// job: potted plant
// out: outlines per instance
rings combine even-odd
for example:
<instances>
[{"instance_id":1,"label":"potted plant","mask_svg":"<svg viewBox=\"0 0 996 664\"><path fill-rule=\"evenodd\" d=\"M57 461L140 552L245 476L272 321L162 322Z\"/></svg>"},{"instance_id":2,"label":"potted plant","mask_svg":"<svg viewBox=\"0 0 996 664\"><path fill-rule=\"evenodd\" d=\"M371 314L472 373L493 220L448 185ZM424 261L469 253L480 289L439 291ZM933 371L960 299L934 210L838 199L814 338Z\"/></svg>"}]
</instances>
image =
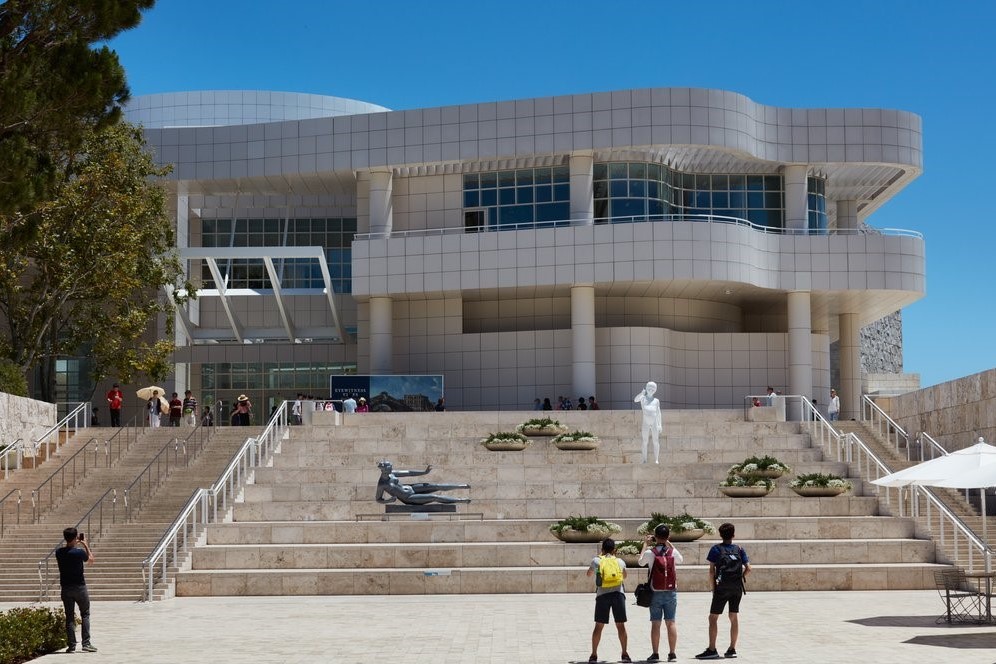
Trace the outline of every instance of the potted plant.
<instances>
[{"instance_id":1,"label":"potted plant","mask_svg":"<svg viewBox=\"0 0 996 664\"><path fill-rule=\"evenodd\" d=\"M565 542L578 543L590 543L599 542L612 535L621 531L621 526L602 520L597 517L586 517L580 516L570 516L557 522L549 527L550 532L559 539Z\"/></svg>"},{"instance_id":2,"label":"potted plant","mask_svg":"<svg viewBox=\"0 0 996 664\"><path fill-rule=\"evenodd\" d=\"M729 497L762 497L767 495L773 489L774 485L771 479L746 477L741 475L730 474L724 481L720 483L720 489L723 494Z\"/></svg>"},{"instance_id":3,"label":"potted plant","mask_svg":"<svg viewBox=\"0 0 996 664\"><path fill-rule=\"evenodd\" d=\"M569 433L563 433L556 436L552 439L553 444L559 449L564 450L591 450L597 448L600 441L598 437L591 433L583 431L574 431Z\"/></svg>"},{"instance_id":4,"label":"potted plant","mask_svg":"<svg viewBox=\"0 0 996 664\"><path fill-rule=\"evenodd\" d=\"M624 540L617 543L616 553L615 555L624 561L628 567L637 567L642 548L643 542L639 540Z\"/></svg>"},{"instance_id":5,"label":"potted plant","mask_svg":"<svg viewBox=\"0 0 996 664\"><path fill-rule=\"evenodd\" d=\"M514 432L495 432L479 442L487 449L493 451L523 451L530 443L529 439L520 433Z\"/></svg>"},{"instance_id":6,"label":"potted plant","mask_svg":"<svg viewBox=\"0 0 996 664\"><path fill-rule=\"evenodd\" d=\"M567 428L562 425L559 421L549 418L533 418L517 426L516 431L527 436L553 436L567 432Z\"/></svg>"},{"instance_id":7,"label":"potted plant","mask_svg":"<svg viewBox=\"0 0 996 664\"><path fill-rule=\"evenodd\" d=\"M753 456L746 458L742 463L732 465L728 473L741 476L761 478L776 479L787 472L791 472L791 468L786 464L771 456L766 455L764 456Z\"/></svg>"},{"instance_id":8,"label":"potted plant","mask_svg":"<svg viewBox=\"0 0 996 664\"><path fill-rule=\"evenodd\" d=\"M789 483L792 490L799 495L809 497L820 497L837 496L852 488L851 482L837 475L820 473L810 473L799 475Z\"/></svg>"},{"instance_id":9,"label":"potted plant","mask_svg":"<svg viewBox=\"0 0 996 664\"><path fill-rule=\"evenodd\" d=\"M660 513L652 513L649 521L642 524L637 531L641 535L651 535L659 524L669 525L670 533L670 541L675 542L690 542L700 538L707 533L715 533L715 528L712 523L695 517L686 512L676 516L670 516Z\"/></svg>"}]
</instances>

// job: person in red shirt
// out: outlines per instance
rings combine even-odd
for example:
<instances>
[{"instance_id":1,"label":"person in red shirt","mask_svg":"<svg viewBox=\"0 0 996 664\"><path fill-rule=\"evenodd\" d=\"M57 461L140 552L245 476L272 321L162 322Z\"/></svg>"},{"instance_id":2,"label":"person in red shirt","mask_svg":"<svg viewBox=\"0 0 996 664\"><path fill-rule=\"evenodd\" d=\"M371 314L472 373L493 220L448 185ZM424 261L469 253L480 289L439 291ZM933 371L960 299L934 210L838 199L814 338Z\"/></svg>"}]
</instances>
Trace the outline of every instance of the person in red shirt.
<instances>
[{"instance_id":1,"label":"person in red shirt","mask_svg":"<svg viewBox=\"0 0 996 664\"><path fill-rule=\"evenodd\" d=\"M106 397L110 414L110 422L112 427L121 427L120 421L121 409L123 401L123 394L119 387L119 383L114 383L111 390L107 393Z\"/></svg>"},{"instance_id":2,"label":"person in red shirt","mask_svg":"<svg viewBox=\"0 0 996 664\"><path fill-rule=\"evenodd\" d=\"M178 393L173 391L169 406L169 426L174 427L179 427L181 419L183 402L178 397Z\"/></svg>"}]
</instances>

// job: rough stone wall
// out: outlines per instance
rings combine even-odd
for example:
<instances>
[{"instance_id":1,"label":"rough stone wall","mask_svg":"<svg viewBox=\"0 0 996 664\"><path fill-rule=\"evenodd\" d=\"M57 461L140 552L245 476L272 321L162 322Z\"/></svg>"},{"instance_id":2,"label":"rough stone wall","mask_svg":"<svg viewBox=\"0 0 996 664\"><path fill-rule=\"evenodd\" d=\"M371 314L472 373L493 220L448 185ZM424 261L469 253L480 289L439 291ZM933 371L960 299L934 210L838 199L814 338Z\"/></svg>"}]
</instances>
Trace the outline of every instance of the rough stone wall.
<instances>
[{"instance_id":1,"label":"rough stone wall","mask_svg":"<svg viewBox=\"0 0 996 664\"><path fill-rule=\"evenodd\" d=\"M5 445L14 442L19 439L26 441L35 441L57 422L57 408L54 404L4 393L0 393L0 444Z\"/></svg>"},{"instance_id":2,"label":"rough stone wall","mask_svg":"<svg viewBox=\"0 0 996 664\"><path fill-rule=\"evenodd\" d=\"M903 374L902 311L898 311L860 329L860 354L862 374ZM831 375L831 385L836 386L840 385L840 358L839 341L832 343L830 349Z\"/></svg>"},{"instance_id":3,"label":"rough stone wall","mask_svg":"<svg viewBox=\"0 0 996 664\"><path fill-rule=\"evenodd\" d=\"M925 431L950 451L971 446L980 435L990 443L996 443L996 368L880 401L880 405L909 433Z\"/></svg>"}]
</instances>

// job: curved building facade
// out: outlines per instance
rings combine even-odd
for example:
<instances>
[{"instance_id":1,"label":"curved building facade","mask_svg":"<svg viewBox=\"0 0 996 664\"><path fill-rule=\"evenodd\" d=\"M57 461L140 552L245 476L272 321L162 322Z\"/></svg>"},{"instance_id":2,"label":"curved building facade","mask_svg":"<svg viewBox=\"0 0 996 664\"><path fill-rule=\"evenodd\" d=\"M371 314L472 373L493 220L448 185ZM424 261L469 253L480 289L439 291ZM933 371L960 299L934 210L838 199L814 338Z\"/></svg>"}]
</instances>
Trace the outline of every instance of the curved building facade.
<instances>
[{"instance_id":1,"label":"curved building facade","mask_svg":"<svg viewBox=\"0 0 996 664\"><path fill-rule=\"evenodd\" d=\"M282 117L249 125L246 110L187 111L184 127L178 119L145 122L147 138L160 161L176 164L172 177L181 254L200 295L180 316L176 379L209 399L255 391L257 403L286 398L297 392L326 394L329 373L444 375L448 406L467 409L529 408L535 398L596 395L604 407L627 407L646 380L656 380L665 407L732 407L768 386L825 400L830 388L830 343L839 340L842 417L854 412L860 400L859 329L921 298L925 289L924 241L917 232L869 228L863 220L920 174L922 166L921 118L909 112L879 109L795 109L766 106L734 92L665 87L399 111L358 108L338 116Z\"/></svg>"}]
</instances>

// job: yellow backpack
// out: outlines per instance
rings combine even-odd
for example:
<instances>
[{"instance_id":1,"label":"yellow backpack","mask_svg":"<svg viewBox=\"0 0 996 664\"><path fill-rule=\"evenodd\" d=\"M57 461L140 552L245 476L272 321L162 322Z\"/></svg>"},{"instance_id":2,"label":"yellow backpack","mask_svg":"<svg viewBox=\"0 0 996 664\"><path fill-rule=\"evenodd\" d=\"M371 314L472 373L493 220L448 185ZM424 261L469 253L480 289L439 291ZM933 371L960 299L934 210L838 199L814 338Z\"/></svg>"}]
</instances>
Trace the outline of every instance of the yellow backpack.
<instances>
[{"instance_id":1,"label":"yellow backpack","mask_svg":"<svg viewBox=\"0 0 996 664\"><path fill-rule=\"evenodd\" d=\"M617 557L609 555L599 555L599 561L598 574L600 582L598 585L603 588L619 587L623 582L623 570Z\"/></svg>"}]
</instances>

